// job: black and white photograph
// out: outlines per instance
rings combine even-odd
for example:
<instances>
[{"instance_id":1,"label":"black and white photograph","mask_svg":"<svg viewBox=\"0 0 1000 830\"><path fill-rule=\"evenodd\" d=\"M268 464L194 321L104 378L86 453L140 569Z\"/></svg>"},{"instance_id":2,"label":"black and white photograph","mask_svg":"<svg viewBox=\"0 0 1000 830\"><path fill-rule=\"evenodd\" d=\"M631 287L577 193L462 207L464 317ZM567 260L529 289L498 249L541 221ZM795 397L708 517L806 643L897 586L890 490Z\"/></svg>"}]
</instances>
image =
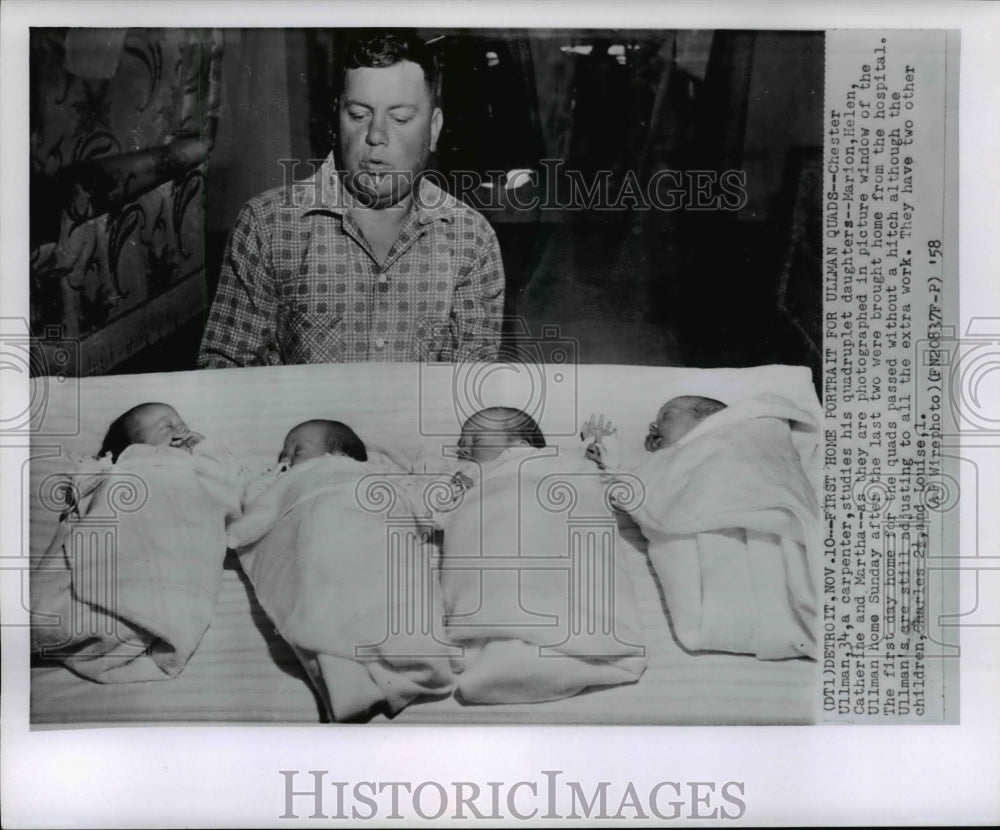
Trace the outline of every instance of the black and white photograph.
<instances>
[{"instance_id":1,"label":"black and white photograph","mask_svg":"<svg viewBox=\"0 0 1000 830\"><path fill-rule=\"evenodd\" d=\"M32 463L32 666L32 722L419 720L438 723L804 723L816 719L818 511L814 472L818 454L823 33L789 31L252 29L32 29L32 324L46 373L68 351L66 390L52 390L45 419L79 418L61 454Z\"/></svg>"},{"instance_id":2,"label":"black and white photograph","mask_svg":"<svg viewBox=\"0 0 1000 830\"><path fill-rule=\"evenodd\" d=\"M619 16L532 4L507 17L448 2L377 16L361 4L248 4L246 20L224 3L97 16L19 14L5 64L22 73L16 133L24 198L3 197L5 247L17 248L22 306L2 314L3 377L20 385L3 410L4 483L20 493L19 516L4 517L5 654L18 656L18 740L53 743L66 758L100 745L117 757L162 740L163 758L197 757L177 790L190 789L213 742L244 759L250 797L228 821L359 820L462 820L819 821L809 803L789 805L754 769L830 753L843 760L859 733L912 737L965 725L984 676L966 672L968 637L995 635L988 598L989 450L995 451L995 303L959 310L959 243L964 287L983 266L963 252L984 219L959 222L959 166L965 162L968 66L983 61L981 39L939 17L847 24L807 15L675 15L638 3ZM138 822L102 803L80 821ZM633 760L619 776L599 764L603 751ZM463 773L454 765L464 745L480 747ZM193 802L168 808L177 821L194 821ZM381 772L373 759L395 741L394 760ZM420 745L440 746L423 768ZM132 775L161 775L141 761Z\"/></svg>"}]
</instances>

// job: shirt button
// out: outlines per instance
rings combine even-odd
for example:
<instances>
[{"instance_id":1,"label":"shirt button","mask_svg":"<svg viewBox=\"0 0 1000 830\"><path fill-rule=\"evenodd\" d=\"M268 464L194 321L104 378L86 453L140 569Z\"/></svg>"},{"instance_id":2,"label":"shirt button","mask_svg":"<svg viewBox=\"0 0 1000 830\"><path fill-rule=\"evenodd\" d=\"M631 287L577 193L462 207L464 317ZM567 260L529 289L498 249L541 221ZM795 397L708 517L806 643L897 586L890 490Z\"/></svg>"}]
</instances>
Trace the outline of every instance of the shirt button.
<instances>
[{"instance_id":1,"label":"shirt button","mask_svg":"<svg viewBox=\"0 0 1000 830\"><path fill-rule=\"evenodd\" d=\"M377 338L375 341L375 346L380 349L385 347L387 341L383 338Z\"/></svg>"},{"instance_id":2,"label":"shirt button","mask_svg":"<svg viewBox=\"0 0 1000 830\"><path fill-rule=\"evenodd\" d=\"M388 276L384 272L380 272L378 276L378 283L385 286L388 282Z\"/></svg>"}]
</instances>

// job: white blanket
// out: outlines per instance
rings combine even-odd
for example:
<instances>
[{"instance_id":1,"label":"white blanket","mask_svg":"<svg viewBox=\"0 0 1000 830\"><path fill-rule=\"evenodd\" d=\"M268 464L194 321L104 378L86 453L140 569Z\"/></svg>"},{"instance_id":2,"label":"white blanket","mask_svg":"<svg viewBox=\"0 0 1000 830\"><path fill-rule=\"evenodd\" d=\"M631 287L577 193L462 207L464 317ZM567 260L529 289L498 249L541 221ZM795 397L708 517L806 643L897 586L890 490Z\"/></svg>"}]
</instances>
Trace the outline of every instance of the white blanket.
<instances>
[{"instance_id":1,"label":"white blanket","mask_svg":"<svg viewBox=\"0 0 1000 830\"><path fill-rule=\"evenodd\" d=\"M209 626L222 576L222 563L226 551L225 520L239 510L241 468L226 448L208 439L196 445L191 453L181 449L135 445L125 449L116 463L97 470L83 488L80 516L65 516L45 554L32 564L31 607L38 621L32 628L32 651L62 660L67 666L87 678L108 683L166 679L180 674Z\"/></svg>"},{"instance_id":2,"label":"white blanket","mask_svg":"<svg viewBox=\"0 0 1000 830\"><path fill-rule=\"evenodd\" d=\"M645 650L633 588L617 536L615 519L594 466L554 449L513 449L484 466L476 484L452 512L443 516L444 552L441 577L448 636L466 647L455 694L467 703L533 702L568 697L588 687L636 682L645 668Z\"/></svg>"},{"instance_id":3,"label":"white blanket","mask_svg":"<svg viewBox=\"0 0 1000 830\"><path fill-rule=\"evenodd\" d=\"M388 491L380 486L384 478L372 466L343 457L325 456L295 466L246 509L244 516L229 527L229 539L254 587L259 602L285 640L292 645L317 688L332 720L343 721L366 717L381 708L392 715L420 696L448 694L453 680L448 657L455 651L435 638L433 623L441 614L433 609L440 599L432 584L431 544L422 538L411 515L390 513L393 499L379 501Z\"/></svg>"},{"instance_id":4,"label":"white blanket","mask_svg":"<svg viewBox=\"0 0 1000 830\"><path fill-rule=\"evenodd\" d=\"M677 639L688 649L749 653L765 659L815 655L816 591L818 544L817 502L792 441L792 429L816 430L812 417L784 399L770 394L736 403L707 418L676 444L653 453L636 471L646 490L643 504L630 511L649 541L649 557L660 581Z\"/></svg>"},{"instance_id":5,"label":"white blanket","mask_svg":"<svg viewBox=\"0 0 1000 830\"><path fill-rule=\"evenodd\" d=\"M424 443L454 444L464 418L485 405L517 405L534 415L550 443L577 440L581 418L602 411L640 451L647 423L662 402L677 394L703 394L729 403L770 390L811 411L821 412L807 367L769 366L738 369L580 365L489 367L371 363L304 365L125 376L32 380L31 400L45 400L33 425L29 478L24 485L31 525L23 529L33 557L41 557L56 531L61 505L45 502L46 483L73 467L66 456L89 455L100 445L106 426L121 412L143 401L167 400L201 433L223 435L240 457L258 470L274 463L282 437L297 423L315 417L335 418L353 426L369 446L372 437L399 445L413 457ZM396 721L407 723L573 724L798 723L813 720L818 693L816 663L803 660L762 661L739 654L688 654L677 647L638 531L625 544L639 603L648 667L638 682L550 702L468 707L446 696L404 708ZM57 665L32 666L31 715L32 724L172 721L317 721L315 696L288 663L291 657L256 604L250 604L244 574L224 569L223 591L217 599L212 624L184 671L168 683L100 684L86 680ZM9 447L10 463L28 465L29 450ZM28 614L12 606L9 622L28 622ZM532 408L533 395L544 392L544 408Z\"/></svg>"}]
</instances>

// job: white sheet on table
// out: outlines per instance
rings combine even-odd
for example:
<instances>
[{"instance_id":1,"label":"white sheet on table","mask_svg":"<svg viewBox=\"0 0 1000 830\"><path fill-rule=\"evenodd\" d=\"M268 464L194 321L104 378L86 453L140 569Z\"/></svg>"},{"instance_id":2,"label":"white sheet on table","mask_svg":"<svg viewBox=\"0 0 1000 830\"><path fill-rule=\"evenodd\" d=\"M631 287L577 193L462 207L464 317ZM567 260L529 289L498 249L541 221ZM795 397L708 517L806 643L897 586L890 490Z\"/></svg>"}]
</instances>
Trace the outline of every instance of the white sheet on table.
<instances>
[{"instance_id":1,"label":"white sheet on table","mask_svg":"<svg viewBox=\"0 0 1000 830\"><path fill-rule=\"evenodd\" d=\"M476 408L495 404L523 405L515 391L486 389L478 400L460 406L465 390L452 367L409 364L349 364L257 368L73 379L33 378L31 401L44 399L46 406L33 408L30 478L24 483L30 499L30 548L33 556L41 556L56 530L59 514L40 499L45 480L68 467L67 456L94 454L109 423L123 410L143 401L166 399L174 404L193 428L207 434L223 430L237 452L263 469L273 462L284 434L296 423L314 417L333 417L355 426L362 439L374 434L408 450L412 456L428 441L455 443L462 417ZM818 690L815 664L800 660L763 662L741 655L703 653L693 657L679 648L670 633L659 590L648 566L644 540L637 536L625 547L640 606L649 654L648 670L639 682L548 703L463 707L448 697L405 709L396 719L403 722L594 723L786 723L813 721ZM244 588L233 571L228 573L226 602L185 672L169 683L99 685L81 679L62 668L46 666L32 670L32 722L65 723L175 719L316 720L312 693L271 658L276 643L266 644L259 634L266 624L250 622ZM810 372L806 367L768 366L734 369L584 365L542 367L546 405L533 411L552 445L572 435L591 412L605 412L639 448L649 420L665 400L679 394L702 394L730 402L769 391L813 412L820 411ZM810 459L803 462L812 481L819 455L813 440ZM517 366L492 374L498 379L521 370Z\"/></svg>"}]
</instances>

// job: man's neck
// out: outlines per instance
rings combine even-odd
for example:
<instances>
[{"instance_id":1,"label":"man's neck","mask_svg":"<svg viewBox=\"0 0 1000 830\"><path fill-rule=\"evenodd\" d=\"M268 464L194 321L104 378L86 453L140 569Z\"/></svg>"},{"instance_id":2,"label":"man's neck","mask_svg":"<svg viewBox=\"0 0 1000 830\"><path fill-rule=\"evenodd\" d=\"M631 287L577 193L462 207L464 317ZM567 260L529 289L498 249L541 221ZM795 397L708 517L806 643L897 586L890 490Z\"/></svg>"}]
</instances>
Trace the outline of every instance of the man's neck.
<instances>
[{"instance_id":1,"label":"man's neck","mask_svg":"<svg viewBox=\"0 0 1000 830\"><path fill-rule=\"evenodd\" d=\"M412 193L399 202L386 208L367 208L355 206L350 209L352 217L362 231L376 258L380 263L385 260L403 225L413 209Z\"/></svg>"},{"instance_id":2,"label":"man's neck","mask_svg":"<svg viewBox=\"0 0 1000 830\"><path fill-rule=\"evenodd\" d=\"M349 209L355 217L381 226L401 225L413 210L414 204L412 193L408 193L405 197L395 204L383 207L368 207L358 205L356 199Z\"/></svg>"}]
</instances>

